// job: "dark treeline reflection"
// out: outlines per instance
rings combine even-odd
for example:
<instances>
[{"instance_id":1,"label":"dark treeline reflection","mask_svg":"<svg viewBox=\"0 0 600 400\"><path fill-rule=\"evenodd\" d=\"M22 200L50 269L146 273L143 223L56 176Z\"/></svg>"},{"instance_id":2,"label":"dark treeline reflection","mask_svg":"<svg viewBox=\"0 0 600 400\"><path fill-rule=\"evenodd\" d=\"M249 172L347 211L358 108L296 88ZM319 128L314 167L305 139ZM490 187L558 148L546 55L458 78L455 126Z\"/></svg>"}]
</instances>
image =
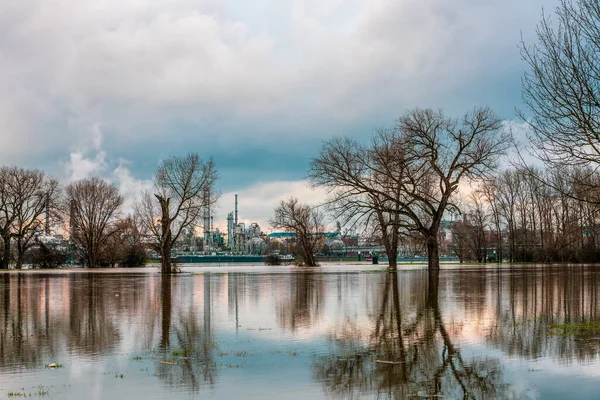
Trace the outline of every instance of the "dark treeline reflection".
<instances>
[{"instance_id":1,"label":"dark treeline reflection","mask_svg":"<svg viewBox=\"0 0 600 400\"><path fill-rule=\"evenodd\" d=\"M462 355L460 349L454 342L452 330L446 326L438 300L439 284L438 273L432 272L429 277L427 273L412 274L408 277L402 276L401 290L397 273L388 274L373 306L371 322L367 329L352 326L351 322L334 338L331 354L316 359L313 368L315 378L322 382L327 392L342 398L355 397L372 393L391 398L407 398L411 396L442 396L450 398L471 398L475 399L500 397L506 386L502 380L502 374L499 361L485 357L465 359Z\"/></svg>"},{"instance_id":2,"label":"dark treeline reflection","mask_svg":"<svg viewBox=\"0 0 600 400\"><path fill-rule=\"evenodd\" d=\"M532 359L549 356L561 363L567 364L576 361L580 363L591 361L598 356L600 349L600 304L598 296L599 275L589 267L581 266L568 267L513 269L496 274L488 289L490 301L488 305L495 315L487 336L488 343L501 349L509 355ZM588 329L571 329L583 325ZM466 280L476 281L478 277L471 277ZM465 299L466 307L473 300Z\"/></svg>"}]
</instances>

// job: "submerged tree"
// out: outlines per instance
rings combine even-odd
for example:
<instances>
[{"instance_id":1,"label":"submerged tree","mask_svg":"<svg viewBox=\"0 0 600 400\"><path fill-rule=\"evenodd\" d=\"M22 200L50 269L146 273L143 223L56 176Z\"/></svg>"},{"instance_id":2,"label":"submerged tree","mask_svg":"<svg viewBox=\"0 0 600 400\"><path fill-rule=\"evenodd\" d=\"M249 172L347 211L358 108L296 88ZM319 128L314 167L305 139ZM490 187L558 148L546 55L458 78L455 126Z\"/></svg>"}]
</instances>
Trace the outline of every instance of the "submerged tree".
<instances>
[{"instance_id":1,"label":"submerged tree","mask_svg":"<svg viewBox=\"0 0 600 400\"><path fill-rule=\"evenodd\" d=\"M65 208L69 211L72 240L78 248L87 266L92 268L100 265L101 253L113 233L113 223L123 202L123 198L119 193L115 185L94 177L94 178L85 179L72 183L66 187L66 197Z\"/></svg>"},{"instance_id":2,"label":"submerged tree","mask_svg":"<svg viewBox=\"0 0 600 400\"><path fill-rule=\"evenodd\" d=\"M1 268L7 269L11 255L11 240L16 237L17 245L17 268L22 267L24 251L32 245L31 240L35 234L40 232L46 221L42 218L46 212L52 212L52 217L56 216L56 205L59 186L57 181L45 175L43 171L32 169L26 169L15 166L0 167L0 235L4 245Z\"/></svg>"},{"instance_id":3,"label":"submerged tree","mask_svg":"<svg viewBox=\"0 0 600 400\"><path fill-rule=\"evenodd\" d=\"M19 269L23 266L25 252L35 244L34 237L46 230L46 234L50 234L49 224L53 221L62 220L59 210L59 205L60 187L58 181L45 175L45 173L39 170L23 170L19 185L15 191L18 206L15 212L15 217L13 229L13 235L16 239L17 254L16 263L16 268Z\"/></svg>"},{"instance_id":4,"label":"submerged tree","mask_svg":"<svg viewBox=\"0 0 600 400\"><path fill-rule=\"evenodd\" d=\"M367 229L372 230L372 236L378 238L385 248L389 263L389 269L397 269L398 247L401 233L410 233L411 223L403 211L399 200L404 194L404 185L408 184L411 178L410 163L402 141L398 140L397 133L391 130L378 130L369 147L360 144L348 138L334 138L323 145L319 156L311 161L309 175L314 185L325 187L329 190L327 206L333 217L345 225L362 225Z\"/></svg>"},{"instance_id":5,"label":"submerged tree","mask_svg":"<svg viewBox=\"0 0 600 400\"><path fill-rule=\"evenodd\" d=\"M218 176L213 160L203 161L195 152L182 157L173 156L163 160L157 170L154 177L154 194L145 193L136 208L136 213L149 244L161 257L161 273L168 274L173 272L171 254L174 245L181 236L183 231L194 226L203 210L216 202L217 197L214 193L214 185Z\"/></svg>"},{"instance_id":6,"label":"submerged tree","mask_svg":"<svg viewBox=\"0 0 600 400\"><path fill-rule=\"evenodd\" d=\"M510 145L510 134L502 129L502 123L489 108L476 108L459 119L448 118L442 112L429 109L414 109L399 118L394 128L384 135L378 134L371 146L351 151L354 143L336 139L325 143L319 157L311 162L310 177L315 185L328 187L333 195L333 202L350 212L360 203L368 213L380 210L398 219L393 229L401 229L409 233L417 232L427 244L429 269L439 269L439 250L438 235L442 219L447 209L453 206L452 201L461 181L479 179L485 176L494 168L499 157L503 155ZM365 152L374 156L364 156ZM389 225L381 224L382 228Z\"/></svg>"},{"instance_id":7,"label":"submerged tree","mask_svg":"<svg viewBox=\"0 0 600 400\"><path fill-rule=\"evenodd\" d=\"M317 209L306 204L299 203L298 199L292 197L287 200L282 200L279 205L275 208L273 217L270 222L271 226L276 229L283 229L296 235L296 239L303 261L306 266L317 266L315 253L323 239L324 226L323 221L323 214Z\"/></svg>"}]
</instances>

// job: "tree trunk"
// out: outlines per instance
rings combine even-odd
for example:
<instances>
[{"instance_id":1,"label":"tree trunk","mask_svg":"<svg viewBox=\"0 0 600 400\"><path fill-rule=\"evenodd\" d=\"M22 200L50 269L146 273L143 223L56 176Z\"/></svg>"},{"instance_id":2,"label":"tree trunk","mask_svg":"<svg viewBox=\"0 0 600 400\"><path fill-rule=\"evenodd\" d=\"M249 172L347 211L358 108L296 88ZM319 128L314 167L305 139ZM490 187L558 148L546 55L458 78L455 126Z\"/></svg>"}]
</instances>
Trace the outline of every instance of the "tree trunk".
<instances>
[{"instance_id":1,"label":"tree trunk","mask_svg":"<svg viewBox=\"0 0 600 400\"><path fill-rule=\"evenodd\" d=\"M11 244L10 241L11 239L10 234L4 234L2 236L4 243L4 247L2 261L0 267L2 269L9 269L10 253Z\"/></svg>"},{"instance_id":2,"label":"tree trunk","mask_svg":"<svg viewBox=\"0 0 600 400\"><path fill-rule=\"evenodd\" d=\"M161 256L161 273L166 274L170 274L174 271L172 271L171 252L171 248L170 244L166 244L162 247Z\"/></svg>"},{"instance_id":3,"label":"tree trunk","mask_svg":"<svg viewBox=\"0 0 600 400\"><path fill-rule=\"evenodd\" d=\"M155 195L159 201L161 208L161 229L162 235L160 244L161 252L160 250L161 260L161 274L170 274L173 272L171 258L171 252L173 244L172 240L171 221L169 209L170 198L165 198Z\"/></svg>"},{"instance_id":4,"label":"tree trunk","mask_svg":"<svg viewBox=\"0 0 600 400\"><path fill-rule=\"evenodd\" d=\"M397 269L397 261L398 251L397 242L394 246L393 242L391 245L390 243L389 249L387 245L386 247L386 251L389 261L389 263L388 270L392 271L396 271Z\"/></svg>"},{"instance_id":5,"label":"tree trunk","mask_svg":"<svg viewBox=\"0 0 600 400\"><path fill-rule=\"evenodd\" d=\"M434 235L427 237L428 262L428 270L439 270L440 266L439 263L439 246L437 236L438 235Z\"/></svg>"},{"instance_id":6,"label":"tree trunk","mask_svg":"<svg viewBox=\"0 0 600 400\"><path fill-rule=\"evenodd\" d=\"M306 241L310 240L311 239L307 239L305 240L301 240L302 249L304 261L306 266L312 267L317 266L316 260L312 250L313 250L311 245Z\"/></svg>"},{"instance_id":7,"label":"tree trunk","mask_svg":"<svg viewBox=\"0 0 600 400\"><path fill-rule=\"evenodd\" d=\"M24 260L25 246L22 242L21 238L17 238L17 258L15 268L18 269L22 269L23 262Z\"/></svg>"}]
</instances>

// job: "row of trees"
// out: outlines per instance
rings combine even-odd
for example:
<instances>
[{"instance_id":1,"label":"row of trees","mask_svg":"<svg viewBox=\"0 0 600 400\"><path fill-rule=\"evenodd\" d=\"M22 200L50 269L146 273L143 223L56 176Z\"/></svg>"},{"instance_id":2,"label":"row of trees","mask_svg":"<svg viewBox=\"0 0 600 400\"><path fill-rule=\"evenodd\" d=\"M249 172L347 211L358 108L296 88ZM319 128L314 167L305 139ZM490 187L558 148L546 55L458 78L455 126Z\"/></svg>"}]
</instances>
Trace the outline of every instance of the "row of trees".
<instances>
[{"instance_id":1,"label":"row of trees","mask_svg":"<svg viewBox=\"0 0 600 400\"><path fill-rule=\"evenodd\" d=\"M402 116L392 128L378 130L368 146L346 137L336 137L324 143L319 155L310 162L309 175L313 185L326 188L329 193L326 208L336 220L347 226L363 225L369 228L385 247L391 269L395 269L401 237L418 235L427 246L430 270L439 269L439 232L442 219L448 209L456 208L455 199L460 182L478 180L487 176L510 145L510 133L502 128L501 120L488 108L482 107L467 113L460 119L451 118L438 111L427 109L413 109ZM299 228L301 220L315 220L316 210L311 217L299 218L299 213L294 213L295 198L277 207L272 225L296 231L298 237L306 236ZM319 225L313 224L313 229Z\"/></svg>"},{"instance_id":2,"label":"row of trees","mask_svg":"<svg viewBox=\"0 0 600 400\"><path fill-rule=\"evenodd\" d=\"M591 180L583 184L581 176L591 177L595 175L574 166L568 171L557 169L521 168L506 169L483 182L477 190L473 191L463 206L462 220L452 226L452 249L461 260L485 261L494 253L495 260L522 261L556 261L587 262L600 260L599 244L600 210L597 206L597 196L589 189L595 185Z\"/></svg>"},{"instance_id":3,"label":"row of trees","mask_svg":"<svg viewBox=\"0 0 600 400\"><path fill-rule=\"evenodd\" d=\"M48 251L48 247L36 239L44 232L50 234L50 226L66 223L70 229L70 239L74 246L74 259L89 267L120 264L125 265L137 265L145 263L145 248L153 248L161 257L161 272L172 273L171 250L183 231L194 226L203 209L216 201L213 188L217 177L216 169L212 160L204 161L195 153L182 157L171 157L162 161L155 174L153 191L143 194L132 215L122 217L123 198L115 185L96 177L80 180L61 188L57 180L38 170L9 166L0 168L0 236L3 246L0 268L7 269L12 259L16 262L16 268L22 268L27 251L37 244L41 252ZM16 247L16 256L12 256L12 245Z\"/></svg>"}]
</instances>

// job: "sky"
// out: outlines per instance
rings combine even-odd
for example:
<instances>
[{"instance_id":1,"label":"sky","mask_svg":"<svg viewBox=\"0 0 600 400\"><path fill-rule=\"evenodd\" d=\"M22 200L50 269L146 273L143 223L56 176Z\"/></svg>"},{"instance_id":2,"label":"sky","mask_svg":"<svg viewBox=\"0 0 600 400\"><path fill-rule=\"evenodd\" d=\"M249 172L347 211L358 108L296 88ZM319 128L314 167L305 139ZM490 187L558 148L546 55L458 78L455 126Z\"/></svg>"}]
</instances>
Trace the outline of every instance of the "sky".
<instances>
[{"instance_id":1,"label":"sky","mask_svg":"<svg viewBox=\"0 0 600 400\"><path fill-rule=\"evenodd\" d=\"M543 9L551 14L557 0L272 0L236 1L226 0L4 0L0 2L0 153L1 163L40 168L66 182L97 175L114 182L126 198L125 209L129 210L141 191L151 189L151 178L162 157L197 152L204 158L214 157L220 176L217 188L221 196L214 220L223 227L227 212L233 210L235 192L239 194L240 222L258 222L268 232L267 222L277 201L292 195L315 205L326 196L322 190L312 191L305 178L310 158L316 155L323 141L337 134L367 141L376 127L392 125L397 117L413 107L442 108L448 115L459 116L479 105L490 105L507 124L520 127L514 108L521 108L521 78L526 68L518 49L521 34L531 44Z\"/></svg>"}]
</instances>

